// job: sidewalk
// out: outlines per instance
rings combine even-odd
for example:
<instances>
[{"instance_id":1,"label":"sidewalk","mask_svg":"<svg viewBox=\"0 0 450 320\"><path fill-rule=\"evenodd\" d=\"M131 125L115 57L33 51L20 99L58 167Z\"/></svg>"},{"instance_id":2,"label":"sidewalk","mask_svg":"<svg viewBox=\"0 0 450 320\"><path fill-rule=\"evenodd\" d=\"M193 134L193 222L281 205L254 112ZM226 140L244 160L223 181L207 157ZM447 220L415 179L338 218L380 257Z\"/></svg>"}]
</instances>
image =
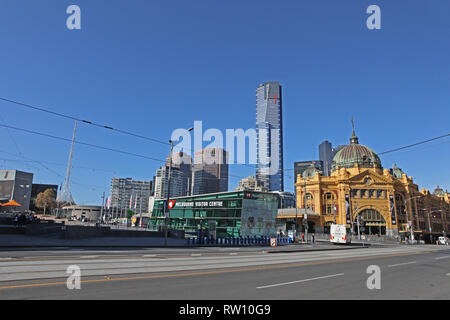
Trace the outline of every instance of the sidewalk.
<instances>
[{"instance_id":1,"label":"sidewalk","mask_svg":"<svg viewBox=\"0 0 450 320\"><path fill-rule=\"evenodd\" d=\"M0 248L26 248L53 247L160 247L164 246L164 238L146 237L100 237L80 239L73 239L69 240L61 239L55 236L33 236L10 234L0 234ZM168 246L175 247L185 247L186 241L182 239L167 238L167 242Z\"/></svg>"}]
</instances>

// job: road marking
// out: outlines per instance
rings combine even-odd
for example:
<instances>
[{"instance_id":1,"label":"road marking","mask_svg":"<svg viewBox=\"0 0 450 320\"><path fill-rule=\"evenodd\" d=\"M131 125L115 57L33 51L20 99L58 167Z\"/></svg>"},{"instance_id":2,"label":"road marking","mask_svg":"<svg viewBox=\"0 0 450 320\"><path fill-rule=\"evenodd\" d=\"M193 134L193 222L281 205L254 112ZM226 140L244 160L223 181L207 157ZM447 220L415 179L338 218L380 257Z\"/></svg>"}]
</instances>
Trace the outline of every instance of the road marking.
<instances>
[{"instance_id":1,"label":"road marking","mask_svg":"<svg viewBox=\"0 0 450 320\"><path fill-rule=\"evenodd\" d=\"M80 258L97 258L100 256L94 255L89 255L85 256L80 256Z\"/></svg>"},{"instance_id":2,"label":"road marking","mask_svg":"<svg viewBox=\"0 0 450 320\"><path fill-rule=\"evenodd\" d=\"M148 254L146 255L141 256L143 257L154 257L157 255L153 254Z\"/></svg>"},{"instance_id":3,"label":"road marking","mask_svg":"<svg viewBox=\"0 0 450 320\"><path fill-rule=\"evenodd\" d=\"M437 260L445 259L450 258L450 256L444 256L435 258Z\"/></svg>"},{"instance_id":4,"label":"road marking","mask_svg":"<svg viewBox=\"0 0 450 320\"><path fill-rule=\"evenodd\" d=\"M7 260L12 260L12 258L11 257L7 257L5 258L0 258L0 261Z\"/></svg>"},{"instance_id":5,"label":"road marking","mask_svg":"<svg viewBox=\"0 0 450 320\"><path fill-rule=\"evenodd\" d=\"M414 264L417 262L415 261L411 261L413 262L400 263L398 264L388 265L388 267L402 266L403 265Z\"/></svg>"},{"instance_id":6,"label":"road marking","mask_svg":"<svg viewBox=\"0 0 450 320\"><path fill-rule=\"evenodd\" d=\"M85 280L79 281L82 283L89 283L113 281L134 280L139 280L161 278L167 278L191 276L198 276L216 274L220 274L242 272L265 270L281 269L288 268L335 263L339 262L360 261L372 260L382 258L386 258L404 256L423 254L435 253L435 251L426 251L420 252L394 254L378 256L361 257L337 259L333 259L321 261L317 261L294 264L284 264L265 266L252 267L236 269L227 269L189 273L167 274L162 274L146 276L129 277L119 278ZM36 287L47 286L66 285L66 282L58 282L54 283L42 283L6 286L0 286L0 290L8 289Z\"/></svg>"},{"instance_id":7,"label":"road marking","mask_svg":"<svg viewBox=\"0 0 450 320\"><path fill-rule=\"evenodd\" d=\"M229 253L229 255L238 255L238 253Z\"/></svg>"},{"instance_id":8,"label":"road marking","mask_svg":"<svg viewBox=\"0 0 450 320\"><path fill-rule=\"evenodd\" d=\"M202 254L191 254L192 257L195 257L202 256Z\"/></svg>"},{"instance_id":9,"label":"road marking","mask_svg":"<svg viewBox=\"0 0 450 320\"><path fill-rule=\"evenodd\" d=\"M446 276L450 276L450 273L447 273Z\"/></svg>"},{"instance_id":10,"label":"road marking","mask_svg":"<svg viewBox=\"0 0 450 320\"><path fill-rule=\"evenodd\" d=\"M345 275L342 273L338 274L330 275L318 277L307 279L282 283L269 285L257 287L257 289L262 289L280 286L292 284L305 282L322 279L340 276Z\"/></svg>"}]
</instances>

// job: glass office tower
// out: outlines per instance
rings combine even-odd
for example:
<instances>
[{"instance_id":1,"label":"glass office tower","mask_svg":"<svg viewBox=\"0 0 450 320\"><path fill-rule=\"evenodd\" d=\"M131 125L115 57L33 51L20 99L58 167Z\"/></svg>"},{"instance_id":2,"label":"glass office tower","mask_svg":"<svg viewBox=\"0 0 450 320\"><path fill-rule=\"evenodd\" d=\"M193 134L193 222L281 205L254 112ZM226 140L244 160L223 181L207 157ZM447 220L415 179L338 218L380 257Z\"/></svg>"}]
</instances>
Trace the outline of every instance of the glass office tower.
<instances>
[{"instance_id":1,"label":"glass office tower","mask_svg":"<svg viewBox=\"0 0 450 320\"><path fill-rule=\"evenodd\" d=\"M256 91L256 122L257 144L257 162L256 177L268 191L284 191L283 158L282 109L282 100L281 87L279 82L267 82L259 85Z\"/></svg>"}]
</instances>

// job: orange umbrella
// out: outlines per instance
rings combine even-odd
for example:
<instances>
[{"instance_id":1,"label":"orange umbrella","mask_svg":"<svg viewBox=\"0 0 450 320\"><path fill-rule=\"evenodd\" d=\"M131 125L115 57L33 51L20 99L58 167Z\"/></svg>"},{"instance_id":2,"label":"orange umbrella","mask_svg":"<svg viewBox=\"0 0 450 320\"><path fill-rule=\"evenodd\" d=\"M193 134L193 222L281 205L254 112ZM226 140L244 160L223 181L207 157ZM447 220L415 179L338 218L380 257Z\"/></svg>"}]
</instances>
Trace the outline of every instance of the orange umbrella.
<instances>
[{"instance_id":1,"label":"orange umbrella","mask_svg":"<svg viewBox=\"0 0 450 320\"><path fill-rule=\"evenodd\" d=\"M12 200L8 202L3 204L1 205L3 206L22 206L14 200Z\"/></svg>"}]
</instances>

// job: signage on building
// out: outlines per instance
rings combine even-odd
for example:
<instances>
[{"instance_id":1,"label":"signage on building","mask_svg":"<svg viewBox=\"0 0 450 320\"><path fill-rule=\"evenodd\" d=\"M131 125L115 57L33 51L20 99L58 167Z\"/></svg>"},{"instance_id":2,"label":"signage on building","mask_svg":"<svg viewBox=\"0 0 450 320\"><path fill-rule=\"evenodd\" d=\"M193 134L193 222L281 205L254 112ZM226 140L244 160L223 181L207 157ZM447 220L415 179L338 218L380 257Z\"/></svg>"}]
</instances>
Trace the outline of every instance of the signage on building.
<instances>
[{"instance_id":1,"label":"signage on building","mask_svg":"<svg viewBox=\"0 0 450 320\"><path fill-rule=\"evenodd\" d=\"M178 208L217 208L226 207L225 202L223 201L173 201L172 206L171 205L171 201L169 201L169 209Z\"/></svg>"}]
</instances>

